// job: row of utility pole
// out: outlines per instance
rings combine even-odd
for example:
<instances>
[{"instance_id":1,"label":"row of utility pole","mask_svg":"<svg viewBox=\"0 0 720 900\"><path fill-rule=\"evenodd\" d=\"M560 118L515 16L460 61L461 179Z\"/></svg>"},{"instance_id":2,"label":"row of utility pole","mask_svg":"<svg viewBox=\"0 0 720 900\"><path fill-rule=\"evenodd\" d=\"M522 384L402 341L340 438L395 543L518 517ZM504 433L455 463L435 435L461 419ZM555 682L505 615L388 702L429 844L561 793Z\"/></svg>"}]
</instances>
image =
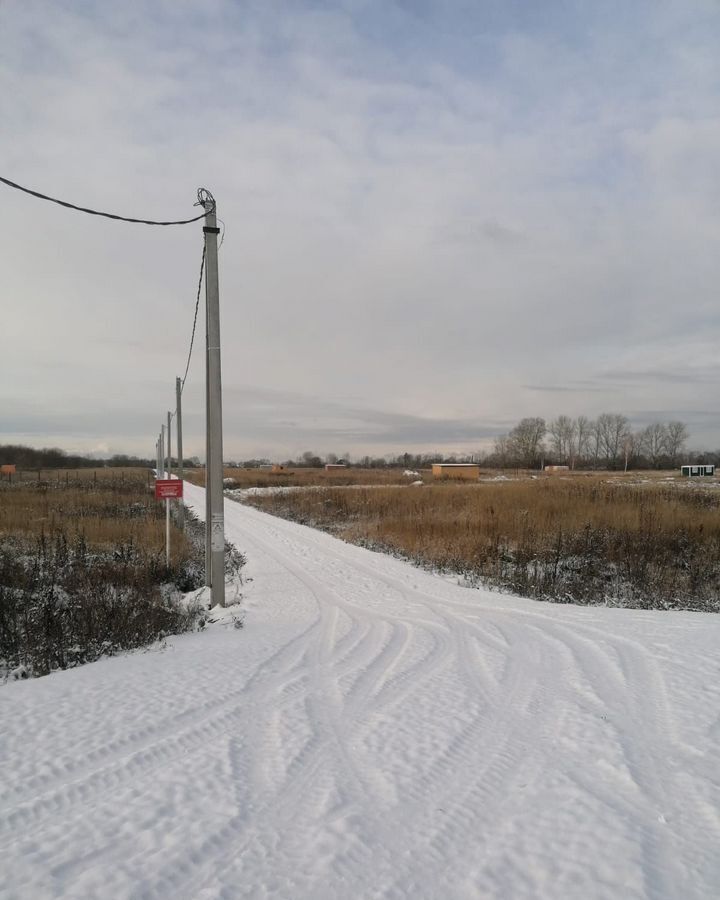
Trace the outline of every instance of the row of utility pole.
<instances>
[{"instance_id":1,"label":"row of utility pole","mask_svg":"<svg viewBox=\"0 0 720 900\"><path fill-rule=\"evenodd\" d=\"M206 491L205 540L205 583L211 590L211 606L225 606L225 562L223 468L222 405L218 263L218 233L215 202L210 192L202 191L200 201L206 212L203 230L205 242L206 333L206 453L205 484ZM171 421L174 415L176 423L178 465L176 475L179 480L183 481L182 398L183 379L176 377L176 408L174 413L167 411L167 424L162 425L156 445L157 467L157 479L172 479L172 452ZM166 558L169 565L170 506L166 499ZM184 528L184 507L181 500L179 507L179 526Z\"/></svg>"}]
</instances>

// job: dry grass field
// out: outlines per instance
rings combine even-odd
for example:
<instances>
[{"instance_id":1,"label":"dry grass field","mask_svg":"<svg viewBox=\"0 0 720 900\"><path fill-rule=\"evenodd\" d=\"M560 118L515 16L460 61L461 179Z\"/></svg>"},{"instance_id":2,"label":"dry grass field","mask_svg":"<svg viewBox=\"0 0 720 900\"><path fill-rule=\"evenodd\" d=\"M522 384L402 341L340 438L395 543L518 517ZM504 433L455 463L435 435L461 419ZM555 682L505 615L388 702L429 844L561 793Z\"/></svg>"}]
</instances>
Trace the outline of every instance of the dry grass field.
<instances>
[{"instance_id":1,"label":"dry grass field","mask_svg":"<svg viewBox=\"0 0 720 900\"><path fill-rule=\"evenodd\" d=\"M129 542L151 553L160 553L165 545L165 504L154 500L152 476L148 470L137 468L102 468L72 470L47 470L43 473L31 472L18 473L11 482L0 482L0 535L36 537L43 533L50 535L60 530L70 539L81 533L90 547L112 547ZM173 525L171 536L171 561L175 565L188 558L190 551L186 536Z\"/></svg>"},{"instance_id":2,"label":"dry grass field","mask_svg":"<svg viewBox=\"0 0 720 900\"><path fill-rule=\"evenodd\" d=\"M251 487L306 486L396 485L407 484L416 478L431 480L431 476L427 471L415 476L405 476L402 469L365 469L349 467L344 470L327 470L318 468L292 468L276 474L265 470L255 469L224 468L224 478L232 484L226 482L226 487L242 489ZM185 477L193 483L201 486L205 486L205 469L195 469L185 471Z\"/></svg>"},{"instance_id":3,"label":"dry grass field","mask_svg":"<svg viewBox=\"0 0 720 900\"><path fill-rule=\"evenodd\" d=\"M237 489L275 487L282 486L305 487L409 485L414 481L420 480L427 484L438 483L429 469L407 470L413 474L405 475L403 468L363 468L351 466L344 470L327 471L322 468L291 468L275 474L265 470L225 467L226 488ZM598 472L586 470L549 475L531 469L480 469L479 483L505 481L529 481L546 480L554 482L580 481L601 479L625 483L682 480L676 472L658 471ZM205 468L185 469L185 478L196 485L205 486Z\"/></svg>"},{"instance_id":4,"label":"dry grass field","mask_svg":"<svg viewBox=\"0 0 720 900\"><path fill-rule=\"evenodd\" d=\"M701 485L668 478L668 472L652 477L633 472L633 476L556 477L482 482L472 485L448 484L347 490L332 488L245 497L245 501L259 508L331 531L347 540L395 552L426 565L526 595L557 601L720 610L720 492L715 481Z\"/></svg>"},{"instance_id":5,"label":"dry grass field","mask_svg":"<svg viewBox=\"0 0 720 900\"><path fill-rule=\"evenodd\" d=\"M202 585L202 548L172 525L170 567L165 562L165 505L155 501L147 470L135 469L53 471L48 478L18 478L0 483L0 679L41 674L91 661L101 656L146 645L167 635L195 628L200 608L183 604L179 595Z\"/></svg>"},{"instance_id":6,"label":"dry grass field","mask_svg":"<svg viewBox=\"0 0 720 900\"><path fill-rule=\"evenodd\" d=\"M61 485L81 484L104 482L119 483L130 481L137 484L144 480L149 485L152 480L152 474L149 469L138 467L118 467L100 466L93 468L61 468L29 469L19 470L9 477L5 475L0 477L0 483L17 485L33 483Z\"/></svg>"}]
</instances>

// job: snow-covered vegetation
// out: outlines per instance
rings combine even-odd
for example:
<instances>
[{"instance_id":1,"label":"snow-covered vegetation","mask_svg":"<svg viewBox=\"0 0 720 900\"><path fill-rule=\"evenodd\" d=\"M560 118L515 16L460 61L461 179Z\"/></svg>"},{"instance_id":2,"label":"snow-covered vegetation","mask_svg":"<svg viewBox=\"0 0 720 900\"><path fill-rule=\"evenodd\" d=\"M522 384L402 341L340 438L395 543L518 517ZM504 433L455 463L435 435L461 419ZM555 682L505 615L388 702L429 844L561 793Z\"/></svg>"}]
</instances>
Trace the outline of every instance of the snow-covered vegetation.
<instances>
[{"instance_id":1,"label":"snow-covered vegetation","mask_svg":"<svg viewBox=\"0 0 720 900\"><path fill-rule=\"evenodd\" d=\"M0 485L0 680L45 674L56 669L70 668L124 650L136 648L195 627L200 617L199 604L187 602L183 595L203 585L203 541L194 538L192 524L186 534L172 526L170 566L166 565L164 550L164 508L154 500L145 471L126 470L94 477L89 471L72 477Z\"/></svg>"},{"instance_id":2,"label":"snow-covered vegetation","mask_svg":"<svg viewBox=\"0 0 720 900\"><path fill-rule=\"evenodd\" d=\"M227 500L226 535L248 556L242 631L226 615L199 633L169 638L162 652L137 653L5 687L0 698L0 896L23 898L280 898L330 900L338 898L536 900L705 900L716 895L720 877L720 796L717 783L720 617L703 614L548 605L483 589L471 591L395 559ZM203 491L189 485L188 499L202 515Z\"/></svg>"},{"instance_id":3,"label":"snow-covered vegetation","mask_svg":"<svg viewBox=\"0 0 720 900\"><path fill-rule=\"evenodd\" d=\"M718 612L720 604L720 496L717 491L690 487L686 481L633 484L599 478L486 481L477 485L436 484L421 492L396 488L316 489L301 491L244 493L242 499L258 508L329 531L345 539L398 554L428 567L460 575L466 584L482 584L545 600L649 608L680 608Z\"/></svg>"}]
</instances>

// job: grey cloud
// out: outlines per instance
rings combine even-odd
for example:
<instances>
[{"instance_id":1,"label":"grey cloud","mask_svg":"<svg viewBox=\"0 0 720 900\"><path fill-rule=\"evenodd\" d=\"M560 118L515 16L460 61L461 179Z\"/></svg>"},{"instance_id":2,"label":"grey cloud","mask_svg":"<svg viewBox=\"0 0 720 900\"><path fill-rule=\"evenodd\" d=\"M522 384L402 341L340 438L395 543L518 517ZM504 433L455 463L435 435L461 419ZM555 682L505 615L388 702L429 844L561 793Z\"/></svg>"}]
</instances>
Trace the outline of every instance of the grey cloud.
<instances>
[{"instance_id":1,"label":"grey cloud","mask_svg":"<svg viewBox=\"0 0 720 900\"><path fill-rule=\"evenodd\" d=\"M694 369L688 368L671 370L658 368L639 370L619 369L612 371L605 372L597 376L600 380L629 383L634 382L662 382L674 384L684 384L691 385L710 384L717 385L720 381L720 366L710 366Z\"/></svg>"},{"instance_id":2,"label":"grey cloud","mask_svg":"<svg viewBox=\"0 0 720 900\"><path fill-rule=\"evenodd\" d=\"M498 433L506 423L496 421L482 422L477 419L453 419L412 415L352 405L338 401L261 388L231 389L226 400L226 414L227 426L232 432L234 421L242 422L244 427L258 440L273 438L282 441L313 441L338 447L338 442L350 442L354 445L371 444L403 445L408 447L484 441ZM288 429L288 413L292 414L293 427Z\"/></svg>"},{"instance_id":3,"label":"grey cloud","mask_svg":"<svg viewBox=\"0 0 720 900\"><path fill-rule=\"evenodd\" d=\"M227 452L236 456L262 441L269 450L336 440L391 450L398 442L473 443L527 414L553 415L552 396L592 415L608 393L613 407L673 409L713 402L712 347L720 341L715 292L720 276L714 203L718 138L714 68L717 21L694 28L694 3L647 4L619 30L613 11L593 10L592 29L584 28L587 4L572 4L560 19L576 22L559 43L522 4L506 10L482 37L483 55L450 4L427 5L443 36L405 16L395 31L374 27L387 20L387 3L346 4L340 12L292 3L248 4L214 0L211 15L187 3L61 3L3 4L0 115L13 140L3 147L0 170L31 186L129 214L185 215L200 183L214 190L228 230L220 259ZM150 230L97 221L2 189L5 214L0 224L7 309L0 328L0 429L24 429L40 443L44 435L112 436L119 449L144 447L172 399L172 384L184 366L194 305L202 237L198 228ZM202 448L202 334L188 380L188 442ZM654 52L633 54L651 29Z\"/></svg>"},{"instance_id":4,"label":"grey cloud","mask_svg":"<svg viewBox=\"0 0 720 900\"><path fill-rule=\"evenodd\" d=\"M515 244L522 243L526 237L520 232L494 221L482 222L478 227L479 233L493 243L502 244Z\"/></svg>"},{"instance_id":5,"label":"grey cloud","mask_svg":"<svg viewBox=\"0 0 720 900\"><path fill-rule=\"evenodd\" d=\"M570 384L560 385L523 385L524 389L535 392L562 393L606 393L609 388L587 384L575 385Z\"/></svg>"}]
</instances>

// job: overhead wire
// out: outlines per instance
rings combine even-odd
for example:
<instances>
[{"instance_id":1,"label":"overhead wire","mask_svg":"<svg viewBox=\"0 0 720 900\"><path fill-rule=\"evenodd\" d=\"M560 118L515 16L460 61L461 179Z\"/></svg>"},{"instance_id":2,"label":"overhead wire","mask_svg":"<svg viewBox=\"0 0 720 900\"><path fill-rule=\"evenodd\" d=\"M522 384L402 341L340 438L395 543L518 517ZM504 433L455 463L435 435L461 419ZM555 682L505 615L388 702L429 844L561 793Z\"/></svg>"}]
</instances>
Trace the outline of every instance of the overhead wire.
<instances>
[{"instance_id":1,"label":"overhead wire","mask_svg":"<svg viewBox=\"0 0 720 900\"><path fill-rule=\"evenodd\" d=\"M181 395L184 390L184 387L188 372L193 348L197 322L203 278L206 253L206 245L204 240L201 262L194 316L191 338L185 370L181 385Z\"/></svg>"},{"instance_id":2,"label":"overhead wire","mask_svg":"<svg viewBox=\"0 0 720 900\"><path fill-rule=\"evenodd\" d=\"M197 216L189 219L161 221L128 217L80 206L68 201L62 200L23 186L0 175L0 182L14 189L43 200L77 211L114 220L132 223L160 226L185 225L193 223L205 218L207 214L215 211L215 200L211 193L203 188L197 190L197 205L203 206L203 212ZM206 255L206 245L203 241L203 247L191 338L185 370L180 388L182 393L188 373L194 344ZM220 220L223 228L220 244L222 246L225 234L225 223ZM212 208L208 210L204 208L207 201L212 202ZM172 413L171 418L176 414Z\"/></svg>"},{"instance_id":3,"label":"overhead wire","mask_svg":"<svg viewBox=\"0 0 720 900\"><path fill-rule=\"evenodd\" d=\"M0 182L15 189L40 199L51 202L64 207L88 214L125 222L149 225L162 226L184 225L199 221L208 213L204 210L200 215L190 219L166 221L160 221L123 216L80 206L67 201L55 198L38 191L25 187L0 175ZM214 199L206 192L213 203Z\"/></svg>"},{"instance_id":4,"label":"overhead wire","mask_svg":"<svg viewBox=\"0 0 720 900\"><path fill-rule=\"evenodd\" d=\"M196 300L191 338L185 370L181 383L180 393L183 394L186 379L188 374L194 344L201 293L206 255L206 242L204 239ZM214 212L216 206L214 197L207 189L199 188L197 192L197 205L203 206L208 202L212 202L212 210L209 212ZM225 232L225 223L219 220L222 225L222 233L219 250L224 240Z\"/></svg>"}]
</instances>

